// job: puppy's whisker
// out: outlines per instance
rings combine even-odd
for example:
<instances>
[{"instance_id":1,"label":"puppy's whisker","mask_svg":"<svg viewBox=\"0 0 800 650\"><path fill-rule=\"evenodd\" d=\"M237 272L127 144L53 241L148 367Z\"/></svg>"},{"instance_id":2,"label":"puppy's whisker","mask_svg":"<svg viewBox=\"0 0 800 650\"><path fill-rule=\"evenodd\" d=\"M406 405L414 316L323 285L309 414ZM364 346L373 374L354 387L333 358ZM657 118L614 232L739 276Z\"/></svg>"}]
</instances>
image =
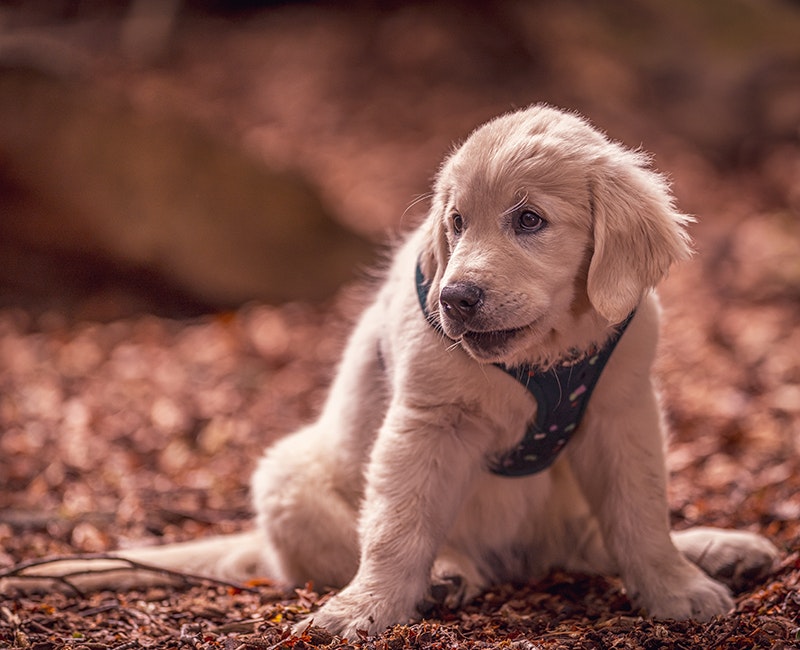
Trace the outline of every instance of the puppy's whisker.
<instances>
[{"instance_id":1,"label":"puppy's whisker","mask_svg":"<svg viewBox=\"0 0 800 650\"><path fill-rule=\"evenodd\" d=\"M454 341L445 349L449 352L450 352L456 349L460 346L460 341Z\"/></svg>"},{"instance_id":2,"label":"puppy's whisker","mask_svg":"<svg viewBox=\"0 0 800 650\"><path fill-rule=\"evenodd\" d=\"M561 383L561 379L557 372L553 372L554 376L556 377L557 383L559 390L559 398L557 403L560 404L564 394L563 387Z\"/></svg>"},{"instance_id":3,"label":"puppy's whisker","mask_svg":"<svg viewBox=\"0 0 800 650\"><path fill-rule=\"evenodd\" d=\"M400 219L401 223L404 221L410 211L420 203L433 197L433 192L428 192L418 196L414 199L410 203L401 214Z\"/></svg>"},{"instance_id":4,"label":"puppy's whisker","mask_svg":"<svg viewBox=\"0 0 800 650\"><path fill-rule=\"evenodd\" d=\"M424 200L430 199L434 196L434 192L427 192L417 196L408 206L404 211L403 215L409 210Z\"/></svg>"},{"instance_id":5,"label":"puppy's whisker","mask_svg":"<svg viewBox=\"0 0 800 650\"><path fill-rule=\"evenodd\" d=\"M527 203L528 199L528 195L527 192L518 192L518 194L523 194L520 200L512 206L503 212L501 216L505 216L517 210Z\"/></svg>"}]
</instances>

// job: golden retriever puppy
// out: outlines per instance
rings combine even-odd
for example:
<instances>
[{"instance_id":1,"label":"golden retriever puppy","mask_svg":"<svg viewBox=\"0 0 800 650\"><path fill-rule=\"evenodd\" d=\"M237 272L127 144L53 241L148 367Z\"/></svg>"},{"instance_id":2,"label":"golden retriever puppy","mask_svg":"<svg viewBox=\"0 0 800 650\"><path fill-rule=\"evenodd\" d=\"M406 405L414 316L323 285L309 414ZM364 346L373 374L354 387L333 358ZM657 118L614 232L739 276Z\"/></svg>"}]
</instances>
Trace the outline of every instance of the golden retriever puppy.
<instances>
[{"instance_id":1,"label":"golden retriever puppy","mask_svg":"<svg viewBox=\"0 0 800 650\"><path fill-rule=\"evenodd\" d=\"M257 528L251 533L123 553L127 556L175 568L240 579L262 574L289 583L342 588L312 616L315 624L354 639L357 630L376 632L415 617L421 603L434 597L454 608L499 581L534 579L555 568L620 575L633 603L655 617L709 618L733 607L729 590L717 578L767 573L778 554L772 543L755 534L702 528L673 534L669 531L664 454L665 428L651 374L660 312L653 289L673 263L689 256L688 218L676 210L664 179L648 168L648 158L612 142L577 115L539 105L498 117L478 129L441 165L428 217L396 252L383 282L353 332L319 419L268 448L251 481Z\"/></svg>"}]
</instances>

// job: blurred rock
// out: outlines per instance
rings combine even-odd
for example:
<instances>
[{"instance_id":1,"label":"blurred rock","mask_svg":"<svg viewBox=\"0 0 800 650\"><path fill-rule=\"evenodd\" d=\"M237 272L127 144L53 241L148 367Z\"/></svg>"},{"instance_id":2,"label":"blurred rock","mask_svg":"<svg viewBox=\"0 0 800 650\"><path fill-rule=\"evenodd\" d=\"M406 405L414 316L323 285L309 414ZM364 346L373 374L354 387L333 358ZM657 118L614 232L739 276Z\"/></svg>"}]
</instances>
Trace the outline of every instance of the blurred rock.
<instances>
[{"instance_id":1,"label":"blurred rock","mask_svg":"<svg viewBox=\"0 0 800 650\"><path fill-rule=\"evenodd\" d=\"M230 306L253 300L319 299L330 295L360 265L370 258L370 245L332 220L313 189L297 175L274 171L181 120L145 118L113 95L82 83L22 69L0 71L0 179L36 198L40 208L16 216L3 206L4 217L0 222L0 242L50 255L92 256L147 271L209 305ZM0 207L12 192L2 192Z\"/></svg>"},{"instance_id":2,"label":"blurred rock","mask_svg":"<svg viewBox=\"0 0 800 650\"><path fill-rule=\"evenodd\" d=\"M797 215L788 211L750 216L731 230L728 241L721 247L721 253L708 261L717 263L714 271L720 278L719 290L723 295L744 297L754 303L782 299L797 303L800 298L800 231L797 221Z\"/></svg>"}]
</instances>

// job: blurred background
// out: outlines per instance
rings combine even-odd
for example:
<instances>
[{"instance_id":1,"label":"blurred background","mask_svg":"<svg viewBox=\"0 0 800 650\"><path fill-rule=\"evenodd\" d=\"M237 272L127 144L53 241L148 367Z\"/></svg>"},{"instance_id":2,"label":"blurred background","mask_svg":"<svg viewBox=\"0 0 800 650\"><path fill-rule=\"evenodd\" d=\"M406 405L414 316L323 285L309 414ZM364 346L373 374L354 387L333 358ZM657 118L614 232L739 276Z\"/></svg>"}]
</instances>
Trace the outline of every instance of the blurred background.
<instances>
[{"instance_id":1,"label":"blurred background","mask_svg":"<svg viewBox=\"0 0 800 650\"><path fill-rule=\"evenodd\" d=\"M430 183L443 156L481 122L501 112L543 101L582 112L614 138L654 153L654 166L670 175L680 208L694 215L695 258L675 268L660 290L666 313L658 367L673 434L669 454L671 519L675 527L703 524L761 530L785 552L781 570L700 646L750 647L741 630L767 635L763 611L770 614L772 648L795 644L800 564L800 2L787 0L497 0L493 2L130 0L0 0L0 567L31 557L188 538L246 527L249 518L248 477L265 444L313 417L326 391L346 333L362 300L365 273L384 248L423 217ZM14 601L2 609L39 625L25 628L33 644L57 625L84 634L81 599L68 606L51 595L49 611L34 600ZM620 612L620 587L600 581L594 606L581 596L565 607L577 617L575 625ZM175 611L200 612L192 599L208 593L170 593ZM693 632L675 628L681 647L697 647ZM262 615L239 594L243 618ZM99 618L97 635L121 630ZM543 630L564 618L543 613ZM629 633L656 634L637 624Z\"/></svg>"},{"instance_id":2,"label":"blurred background","mask_svg":"<svg viewBox=\"0 0 800 650\"><path fill-rule=\"evenodd\" d=\"M372 246L415 224L426 204L406 210L426 190L444 153L478 124L497 113L541 100L583 112L616 139L656 152L656 165L672 174L684 209L733 227L749 208L720 206L715 190L727 179L748 183L753 201L796 214L800 201L798 141L800 109L800 4L788 0L634 1L587 3L575 0L474 2L274 2L203 0L14 0L0 3L0 305L66 312L77 318L108 320L140 311L179 315L238 306L249 301L317 300L329 296L371 257Z\"/></svg>"}]
</instances>

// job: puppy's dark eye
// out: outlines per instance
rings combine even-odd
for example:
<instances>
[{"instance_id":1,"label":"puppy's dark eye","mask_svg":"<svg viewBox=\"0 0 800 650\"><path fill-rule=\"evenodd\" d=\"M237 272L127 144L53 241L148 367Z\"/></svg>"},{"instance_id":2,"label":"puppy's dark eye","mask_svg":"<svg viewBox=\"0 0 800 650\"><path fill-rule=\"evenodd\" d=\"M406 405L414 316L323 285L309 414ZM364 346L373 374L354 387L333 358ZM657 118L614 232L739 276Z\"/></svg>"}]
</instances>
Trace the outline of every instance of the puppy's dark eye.
<instances>
[{"instance_id":1,"label":"puppy's dark eye","mask_svg":"<svg viewBox=\"0 0 800 650\"><path fill-rule=\"evenodd\" d=\"M460 214L456 213L452 215L452 223L453 229L456 234L462 234L464 226L463 222L463 218Z\"/></svg>"},{"instance_id":2,"label":"puppy's dark eye","mask_svg":"<svg viewBox=\"0 0 800 650\"><path fill-rule=\"evenodd\" d=\"M520 212L516 224L518 231L528 233L536 232L542 229L547 223L543 217L537 213L531 210L525 210Z\"/></svg>"}]
</instances>

